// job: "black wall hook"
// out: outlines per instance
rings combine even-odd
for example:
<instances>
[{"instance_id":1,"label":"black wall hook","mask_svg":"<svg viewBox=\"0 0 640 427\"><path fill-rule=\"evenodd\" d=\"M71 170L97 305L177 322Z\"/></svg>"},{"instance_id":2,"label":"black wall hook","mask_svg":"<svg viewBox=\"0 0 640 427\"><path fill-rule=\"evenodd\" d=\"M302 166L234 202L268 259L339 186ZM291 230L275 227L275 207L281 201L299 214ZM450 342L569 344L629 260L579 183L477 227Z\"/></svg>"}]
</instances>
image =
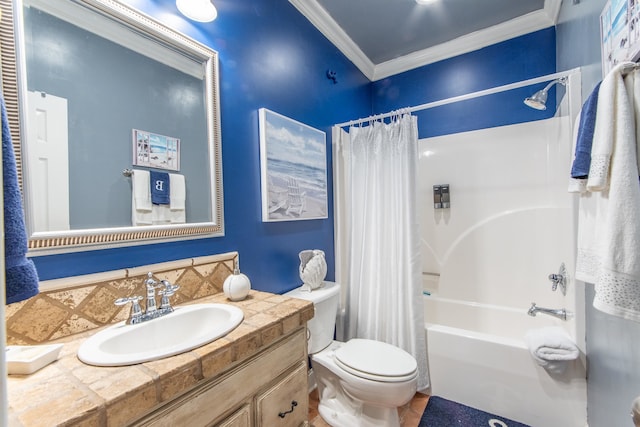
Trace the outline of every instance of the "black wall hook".
<instances>
[{"instance_id":1,"label":"black wall hook","mask_svg":"<svg viewBox=\"0 0 640 427\"><path fill-rule=\"evenodd\" d=\"M337 72L334 71L329 69L328 71L327 69L326 75L328 79L333 81L334 84L337 84Z\"/></svg>"}]
</instances>

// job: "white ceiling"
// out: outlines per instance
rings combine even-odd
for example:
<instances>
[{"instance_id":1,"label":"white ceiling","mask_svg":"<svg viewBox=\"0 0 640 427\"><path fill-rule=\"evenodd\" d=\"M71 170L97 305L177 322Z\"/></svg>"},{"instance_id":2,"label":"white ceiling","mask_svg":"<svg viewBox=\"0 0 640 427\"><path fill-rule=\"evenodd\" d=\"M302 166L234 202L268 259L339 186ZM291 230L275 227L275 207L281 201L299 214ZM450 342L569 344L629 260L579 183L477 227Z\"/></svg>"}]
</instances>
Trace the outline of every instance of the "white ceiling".
<instances>
[{"instance_id":1,"label":"white ceiling","mask_svg":"<svg viewBox=\"0 0 640 427\"><path fill-rule=\"evenodd\" d=\"M562 0L435 0L425 5L417 4L415 0L288 0L372 81L377 80L428 64L475 50L512 38L555 25Z\"/></svg>"}]
</instances>

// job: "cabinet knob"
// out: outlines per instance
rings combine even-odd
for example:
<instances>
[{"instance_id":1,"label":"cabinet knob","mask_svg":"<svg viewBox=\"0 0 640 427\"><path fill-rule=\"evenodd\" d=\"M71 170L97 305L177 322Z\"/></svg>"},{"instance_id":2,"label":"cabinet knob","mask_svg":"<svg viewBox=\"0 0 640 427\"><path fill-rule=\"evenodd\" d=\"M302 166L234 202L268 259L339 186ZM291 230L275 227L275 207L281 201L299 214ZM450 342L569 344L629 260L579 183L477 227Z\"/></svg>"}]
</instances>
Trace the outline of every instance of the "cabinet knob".
<instances>
[{"instance_id":1,"label":"cabinet knob","mask_svg":"<svg viewBox=\"0 0 640 427\"><path fill-rule=\"evenodd\" d=\"M285 418L287 414L292 413L297 405L298 405L297 401L293 400L291 403L291 409L287 411L283 412L279 412L278 416L281 418Z\"/></svg>"}]
</instances>

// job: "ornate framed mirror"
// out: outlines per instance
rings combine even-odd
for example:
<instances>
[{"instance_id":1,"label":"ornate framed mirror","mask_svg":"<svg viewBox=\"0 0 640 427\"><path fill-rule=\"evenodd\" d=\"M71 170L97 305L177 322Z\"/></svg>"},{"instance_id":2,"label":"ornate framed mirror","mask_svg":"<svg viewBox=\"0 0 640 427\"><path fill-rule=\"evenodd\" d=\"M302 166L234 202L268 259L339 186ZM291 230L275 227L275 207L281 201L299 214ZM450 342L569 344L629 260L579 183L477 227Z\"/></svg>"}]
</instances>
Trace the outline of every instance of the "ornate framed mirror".
<instances>
[{"instance_id":1,"label":"ornate framed mirror","mask_svg":"<svg viewBox=\"0 0 640 427\"><path fill-rule=\"evenodd\" d=\"M224 235L220 118L217 52L202 44L115 0L0 0L2 15L0 34L2 41L2 83L24 202L30 254L35 255ZM180 166L173 165L173 171L183 175L186 183L186 221L182 223L160 221L145 225L134 225L132 178L125 176L133 169L164 168L160 163L141 167L136 161L136 129L154 136L179 141ZM58 125L57 138L63 141L64 148L36 149ZM59 210L64 220L57 221Z\"/></svg>"}]
</instances>

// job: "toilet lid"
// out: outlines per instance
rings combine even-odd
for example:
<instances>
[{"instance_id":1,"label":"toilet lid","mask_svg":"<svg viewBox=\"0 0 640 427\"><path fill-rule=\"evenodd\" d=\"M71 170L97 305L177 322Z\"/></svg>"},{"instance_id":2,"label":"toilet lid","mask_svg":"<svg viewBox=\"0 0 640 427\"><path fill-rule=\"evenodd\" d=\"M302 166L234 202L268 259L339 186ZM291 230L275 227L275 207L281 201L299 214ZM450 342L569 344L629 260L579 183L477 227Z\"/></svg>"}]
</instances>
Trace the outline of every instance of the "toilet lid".
<instances>
[{"instance_id":1,"label":"toilet lid","mask_svg":"<svg viewBox=\"0 0 640 427\"><path fill-rule=\"evenodd\" d=\"M398 347L382 342L365 339L351 339L335 351L335 362L344 370L359 377L383 382L400 382L409 380L416 377L417 363L413 356Z\"/></svg>"}]
</instances>

